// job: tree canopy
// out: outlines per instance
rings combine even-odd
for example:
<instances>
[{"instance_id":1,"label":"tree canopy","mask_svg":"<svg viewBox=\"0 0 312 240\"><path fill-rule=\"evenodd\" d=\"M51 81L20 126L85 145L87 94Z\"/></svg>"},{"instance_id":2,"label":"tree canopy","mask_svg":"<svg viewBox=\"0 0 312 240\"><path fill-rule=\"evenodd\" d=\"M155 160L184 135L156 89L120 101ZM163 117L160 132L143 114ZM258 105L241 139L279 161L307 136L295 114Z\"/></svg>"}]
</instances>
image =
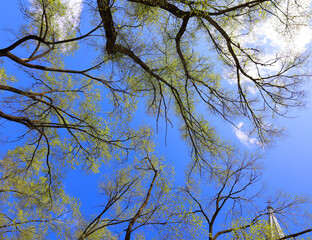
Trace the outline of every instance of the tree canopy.
<instances>
[{"instance_id":1,"label":"tree canopy","mask_svg":"<svg viewBox=\"0 0 312 240\"><path fill-rule=\"evenodd\" d=\"M84 1L38 0L20 0L19 6L24 22L15 33L4 31L9 40L0 46L0 84L1 96L0 119L4 135L3 144L11 147L0 155L0 237L7 239L45 239L53 234L61 239L197 239L204 237L208 239L287 239L311 232L311 214L308 209L310 196L290 196L283 192L270 195L260 185L262 171L259 153L250 151L245 153L220 134L214 123L214 119L221 119L237 128L237 121L245 122L249 130L247 134L258 148L265 148L283 134L283 128L274 122L276 117L288 115L289 111L304 106L304 86L309 77L309 50L297 44L300 31L310 30L311 11L310 2L302 0L221 0L217 1L161 0L88 0ZM68 194L63 182L68 172L80 170L89 173L100 173L104 175L99 187L103 202L97 215L87 217L79 211L79 200ZM173 164L155 146L158 127L164 125L166 133L169 126L179 128L180 136L187 144L189 155L180 161L188 162L185 180L182 185L175 183ZM289 231L283 238L273 236L266 217L268 213L260 202L272 200L275 213L280 215ZM157 124L147 125L136 119L144 105L145 116ZM73 60L82 50L87 52L87 59ZM17 129L10 137L10 129ZM295 213L298 219L288 217ZM295 225L295 221L304 225Z\"/></svg>"}]
</instances>

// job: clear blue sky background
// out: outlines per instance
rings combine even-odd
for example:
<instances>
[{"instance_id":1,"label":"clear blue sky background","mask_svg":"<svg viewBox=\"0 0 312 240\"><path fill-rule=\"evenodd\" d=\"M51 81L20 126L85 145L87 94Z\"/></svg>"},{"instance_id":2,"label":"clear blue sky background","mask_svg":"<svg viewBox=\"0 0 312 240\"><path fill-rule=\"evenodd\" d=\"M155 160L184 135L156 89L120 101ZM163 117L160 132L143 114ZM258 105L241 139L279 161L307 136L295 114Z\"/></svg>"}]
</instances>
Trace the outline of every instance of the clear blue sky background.
<instances>
[{"instance_id":1,"label":"clear blue sky background","mask_svg":"<svg viewBox=\"0 0 312 240\"><path fill-rule=\"evenodd\" d=\"M272 190L283 189L292 194L312 194L312 127L311 123L312 117L312 84L307 84L307 104L305 108L291 114L299 117L292 119L280 119L280 123L287 128L287 136L276 142L272 148L263 150L265 151L264 163L265 167L263 179ZM80 198L83 212L87 214L96 213L98 209L97 205L101 203L101 198L97 193L97 184L100 178L100 174L95 175L91 174L82 176L80 172L77 170L69 174L65 182L66 188L71 195ZM177 125L168 129L167 146L165 146L164 133L165 127L160 125L159 130L157 147L160 153L164 154L174 165L178 181L184 178L184 168L187 164L186 159L188 159L186 145L180 139ZM18 1L14 0L5 1L1 0L0 29L0 49L8 46L14 37L8 30L5 34L4 29L10 29L17 30L23 20L19 10ZM232 126L229 125L225 126L223 120L218 120L217 125L222 126L222 134L226 134L227 138L233 140L243 148L248 150L248 148L239 142L235 136ZM79 56L85 56L82 58L76 57L71 60L73 65L77 67L82 64L81 59L88 59L90 52L86 49L80 49ZM8 73L13 75L18 74L12 65L8 64ZM0 138L8 133L7 129L0 128ZM5 152L8 146L0 145L1 155ZM137 114L137 121L141 121L140 114ZM156 126L156 121L152 121L152 126ZM6 64L10 62L9 59L5 59ZM15 131L10 128L10 132Z\"/></svg>"}]
</instances>

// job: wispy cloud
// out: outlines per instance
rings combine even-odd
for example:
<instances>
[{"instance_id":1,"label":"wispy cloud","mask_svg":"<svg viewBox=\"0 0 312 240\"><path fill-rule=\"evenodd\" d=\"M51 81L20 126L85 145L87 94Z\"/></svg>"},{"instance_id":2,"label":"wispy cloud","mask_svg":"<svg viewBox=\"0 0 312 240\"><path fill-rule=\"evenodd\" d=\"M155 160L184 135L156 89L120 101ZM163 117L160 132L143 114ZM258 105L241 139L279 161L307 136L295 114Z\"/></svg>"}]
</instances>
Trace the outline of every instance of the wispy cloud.
<instances>
[{"instance_id":1,"label":"wispy cloud","mask_svg":"<svg viewBox=\"0 0 312 240\"><path fill-rule=\"evenodd\" d=\"M257 77L260 70L262 76L269 74L274 74L280 70L285 60L291 61L292 59L305 52L308 44L312 42L312 32L309 13L312 0L290 0L288 1L282 1L278 10L264 21L261 21L255 25L252 31L247 34L240 35L237 40L242 47L256 48L261 49L261 55L258 55L259 61L271 64L264 67L258 66L258 69L252 64L247 65L246 69L249 75ZM246 90L252 94L257 94L257 90L249 86L253 86L253 82L247 79L242 76L241 83L245 84ZM236 74L232 73L228 73L227 79L230 84L237 84ZM237 29L237 31L244 31L243 26L241 29ZM287 13L288 17L283 14Z\"/></svg>"},{"instance_id":2,"label":"wispy cloud","mask_svg":"<svg viewBox=\"0 0 312 240\"><path fill-rule=\"evenodd\" d=\"M62 2L66 3L68 6L69 19L67 19L72 21L73 27L77 27L80 21L80 17L82 10L83 5L81 0L63 0Z\"/></svg>"},{"instance_id":3,"label":"wispy cloud","mask_svg":"<svg viewBox=\"0 0 312 240\"><path fill-rule=\"evenodd\" d=\"M249 147L252 146L256 145L258 146L262 146L261 142L259 141L255 138L250 137L246 132L242 131L243 126L244 128L244 124L243 122L239 122L235 128L234 126L234 131L237 138L245 145Z\"/></svg>"},{"instance_id":4,"label":"wispy cloud","mask_svg":"<svg viewBox=\"0 0 312 240\"><path fill-rule=\"evenodd\" d=\"M65 7L65 13L59 14L61 13L55 12L53 20L54 22L54 29L58 31L60 38L64 38L67 34L71 32L79 25L80 21L80 17L82 10L83 6L81 0L61 0L61 2ZM34 13L38 13L41 17L42 12L42 8L40 3L39 5L37 0L29 0L30 6L30 11Z\"/></svg>"},{"instance_id":5,"label":"wispy cloud","mask_svg":"<svg viewBox=\"0 0 312 240\"><path fill-rule=\"evenodd\" d=\"M59 12L55 11L53 17L52 15L50 23L55 33L54 37L58 40L63 40L69 37L73 37L80 22L80 18L83 6L82 1L80 0L61 0L62 7L65 7ZM33 14L37 14L37 17L40 19L43 11L41 3L37 0L29 0L30 5L29 9ZM72 45L69 43L60 45L60 50L64 53L72 49ZM54 2L49 3L54 5ZM61 11L65 10L65 12Z\"/></svg>"},{"instance_id":6,"label":"wispy cloud","mask_svg":"<svg viewBox=\"0 0 312 240\"><path fill-rule=\"evenodd\" d=\"M306 45L311 42L312 36L312 32L309 21L310 21L309 14L307 9L310 9L311 4L311 0L293 0L289 1L284 1L280 8L281 11L277 12L276 17L270 17L267 21L263 23L258 25L255 31L257 31L258 39L262 39L262 41L272 47L278 51L290 51L294 54L303 53L306 49ZM288 19L282 12L289 14ZM281 21L287 24L281 25Z\"/></svg>"}]
</instances>

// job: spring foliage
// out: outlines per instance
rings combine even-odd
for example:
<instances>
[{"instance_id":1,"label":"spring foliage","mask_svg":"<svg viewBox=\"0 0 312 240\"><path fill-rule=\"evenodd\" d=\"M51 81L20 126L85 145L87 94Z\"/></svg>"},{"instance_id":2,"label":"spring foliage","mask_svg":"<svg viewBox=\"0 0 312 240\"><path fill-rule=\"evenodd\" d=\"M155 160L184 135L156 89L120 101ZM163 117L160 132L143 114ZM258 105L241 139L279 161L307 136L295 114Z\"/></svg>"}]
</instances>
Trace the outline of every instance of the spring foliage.
<instances>
[{"instance_id":1,"label":"spring foliage","mask_svg":"<svg viewBox=\"0 0 312 240\"><path fill-rule=\"evenodd\" d=\"M270 227L264 219L267 213L259 211L264 207L258 202L264 192L252 190L260 185L261 169L258 154L240 153L237 147L221 137L210 118L202 114L202 108L231 125L238 119L247 123L249 136L261 147L267 146L284 132L274 121L275 116L286 116L291 109L303 106L304 98L303 85L310 75L307 65L309 54L304 45L297 46L297 36L303 31L310 31L309 24L311 13L306 1L280 0L191 1L187 0L88 0L84 2L45 0L20 1L20 10L25 20L13 40L1 45L0 87L1 93L0 113L1 123L7 138L4 142L17 141L12 148L2 153L0 164L0 237L7 239L46 239L52 233L63 239L130 239L133 235L138 239L197 239L202 236L211 239L263 239L270 236ZM155 130L135 119L139 103L145 102L145 112L159 125L179 127L181 137L187 144L190 154L182 160L189 162L184 186L176 186L170 159L165 159L155 149ZM67 195L63 182L67 173L78 168L85 172L106 174L99 187L104 200L99 213L94 216L83 216L79 210L79 200ZM292 211L298 213L297 206L303 206L303 216L297 221L307 223L302 233L289 222L289 231L301 235L311 231L309 225L310 215L306 208L310 197L287 196L275 193L276 214ZM88 51L88 57L75 64L73 58L79 56L81 50ZM17 128L19 133L9 137L9 131ZM283 39L278 43L269 43L269 39ZM271 30L271 35L261 32L265 28Z\"/></svg>"}]
</instances>

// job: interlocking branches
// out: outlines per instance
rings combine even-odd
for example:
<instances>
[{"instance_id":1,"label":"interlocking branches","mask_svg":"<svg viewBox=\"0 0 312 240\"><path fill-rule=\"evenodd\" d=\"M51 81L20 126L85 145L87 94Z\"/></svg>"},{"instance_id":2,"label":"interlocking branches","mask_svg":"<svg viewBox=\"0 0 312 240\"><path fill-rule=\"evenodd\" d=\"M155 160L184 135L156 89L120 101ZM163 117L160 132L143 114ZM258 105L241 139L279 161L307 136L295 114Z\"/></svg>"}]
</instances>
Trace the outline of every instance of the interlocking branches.
<instances>
[{"instance_id":1,"label":"interlocking branches","mask_svg":"<svg viewBox=\"0 0 312 240\"><path fill-rule=\"evenodd\" d=\"M157 119L161 115L165 116L166 121L170 121L168 103L173 101L177 114L182 121L184 134L192 149L194 159L203 161L206 157L204 152L208 152L213 155L221 151L224 145L216 136L211 126L196 113L196 99L208 107L211 112L220 116L227 121L234 125L233 117L244 116L250 119L252 124L251 132L255 132L262 143L269 142L275 135L279 135L280 131L268 123L264 115L269 114L287 115L288 109L299 106L302 102L303 93L299 88L301 82L308 74L294 74L292 70L304 64L305 58L301 56L295 57L288 61L278 55L270 60L263 60L258 56L261 49L243 46L240 41L223 22L228 20L229 24L242 24L248 32L252 27L252 23L244 24L247 19L257 16L257 11L264 11L263 18L278 17L278 12L288 15L278 3L270 0L257 0L246 2L203 3L202 1L180 1L176 3L168 1L133 0L128 1L129 11L120 6L117 7L118 11L113 13L117 2L106 0L97 0L98 12L102 20L97 26L87 33L78 37L72 37L62 40L56 40L52 17L47 13L51 7L44 0L41 4L41 17L38 21L39 29L38 35L33 34L25 36L5 48L0 49L0 57L6 57L27 69L35 69L41 71L77 75L102 83L115 97L119 94L124 95L135 95L145 92L153 97L149 108L155 108ZM102 27L105 33L105 60L87 69L75 70L58 67L30 63L47 57L65 44L96 38ZM212 76L213 68L207 59L202 58L201 54L194 54L196 41L200 34L207 34L210 39L210 45L215 47L222 60L236 76L237 92L229 90L221 85L218 75ZM156 9L160 19L170 19L163 21L169 33L164 33L161 42L150 41L146 37L144 45L137 36L137 42L131 42L138 26L144 31L144 38L149 25L154 25L133 16L131 8L140 6ZM108 64L123 60L133 63L127 73L141 69L148 78L143 89L134 87L138 84L129 83L129 79L126 75L120 80L106 80L93 74L94 70L100 69ZM21 58L11 52L28 41L35 41L37 45L28 59ZM167 58L172 57L180 60L171 67L167 62L154 61L153 56L163 56ZM253 96L246 89L246 81L257 90L257 95ZM269 74L265 69L274 66L278 61L280 69ZM31 124L27 119L18 119L25 124ZM125 24L121 18L128 19L129 24ZM256 69L255 75L250 69ZM126 29L131 34L125 35ZM293 24L290 20L286 24ZM244 34L237 31L238 35Z\"/></svg>"},{"instance_id":2,"label":"interlocking branches","mask_svg":"<svg viewBox=\"0 0 312 240\"><path fill-rule=\"evenodd\" d=\"M7 161L0 162L6 168L0 176L1 185L0 193L7 196L11 194L16 198L24 192L19 190L25 182L20 183L17 178L23 175L38 188L34 194L25 193L27 197L49 197L51 204L58 194L66 199L61 186L61 170L82 164L84 169L97 171L103 162L115 161L125 163L131 154L140 152L144 157L133 167L126 181L120 174L106 189L107 203L101 212L80 232L80 239L101 234L112 226L124 227L119 231L128 240L134 231L148 225L174 228L170 224L180 222L189 215L178 211L157 222L156 218L168 208L163 200L165 189L160 186L164 181L161 169L146 143L142 154L142 146L137 141L149 141L150 132L141 129L134 131L129 124L135 113L137 99L146 99L148 112L153 114L157 122L162 115L167 123L173 124L172 113L178 118L182 137L190 146L191 162L187 181L191 181L193 174L199 173L201 182L209 174L209 183L216 182L216 194L211 196L207 207L189 185L182 190L197 208L188 214L192 216L199 215L207 224L210 240L229 233L237 234L258 224L261 214L246 223L214 233L212 228L226 207L231 211L241 213L247 205L252 205L253 196L247 197L247 189L256 184L261 174L254 167L256 162L249 158L240 162L233 159L226 160L234 148L220 138L211 121L204 113L204 109L234 125L237 118L250 121L249 133L257 136L262 147L281 134L281 130L273 125L271 116L286 116L290 109L302 106L303 97L302 84L310 75L305 67L308 54L303 51L296 53L290 48L267 55L266 47L250 37L261 29L259 23L274 21L278 27L285 29L288 35L295 34L297 29L306 25L311 14L296 1L258 0L247 1L155 0L105 0L89 1L88 8L93 10L92 26L87 33L78 35L79 25L68 20L66 4L62 1L33 0L31 9L25 8L23 12L29 23L18 38L0 49L0 58L18 66L29 78L17 77L23 80L16 84L11 81L2 68L0 74L1 103L0 117L5 128L10 123L22 125L26 130L19 139L24 139L25 146L7 153ZM78 49L78 43L94 50L97 54L88 67L72 68L64 57ZM119 203L124 207L118 212L116 207ZM138 183L143 183L144 189L139 190ZM133 202L140 203L134 208Z\"/></svg>"},{"instance_id":3,"label":"interlocking branches","mask_svg":"<svg viewBox=\"0 0 312 240\"><path fill-rule=\"evenodd\" d=\"M285 116L290 108L297 107L302 104L303 92L298 88L303 79L309 76L309 74L297 74L292 71L302 65L306 58L302 56L294 57L292 62L278 56L270 61L259 59L256 54L261 49L242 47L238 38L231 36L232 34L221 21L222 17L231 21L237 22L241 19L251 17L258 9L264 9L270 16L270 8L274 8L278 4L273 1L265 1L261 0L242 3L233 3L229 6L215 6L208 4L204 7L204 3L193 1L183 1L184 7L165 1L131 0L130 2L161 9L163 14L175 18L177 23L175 26L178 30L175 37L171 37L175 42L176 57L181 61L183 71L176 81L182 81L184 88L179 87L156 70L146 61L131 49L124 38L119 42L114 15L111 11L115 3L108 1L98 1L100 13L106 35L106 53L111 54L121 54L126 56L141 68L160 86L157 92L153 86L153 93L160 96L161 102L165 103L165 94L163 88L169 89L169 96L173 98L185 128L186 133L194 152L195 159L204 159L197 142L211 142L204 147L211 153L216 151L220 146L215 138L207 139L207 136L211 136L198 119L193 109L193 103L189 100L194 97L199 97L212 111L234 125L232 116L246 116L251 120L253 128L250 132L255 132L262 143L268 143L274 135L279 135L281 131L266 122L264 115L267 113ZM195 30L194 26L196 21L200 22L199 27L208 34L212 43L224 61L236 75L237 93L228 91L210 83L211 79L196 74L188 50L191 49L192 43L187 46L181 42L183 38L187 39ZM246 91L246 81L258 90L258 95L254 97ZM265 67L271 68L276 62L280 62L279 69L273 74L265 72ZM251 73L250 68L257 68L256 75ZM163 45L170 47L170 38L167 43L163 41ZM167 112L166 104L162 108ZM158 111L157 116L159 116L160 109L158 104ZM150 53L154 47L150 46ZM120 21L116 15L116 21Z\"/></svg>"},{"instance_id":4,"label":"interlocking branches","mask_svg":"<svg viewBox=\"0 0 312 240\"><path fill-rule=\"evenodd\" d=\"M92 236L92 235L107 229L115 227L117 232L121 228L125 228L124 230L120 231L119 236L124 233L124 239L129 240L133 232L140 228L148 226L155 226L160 225L165 226L173 223L169 215L159 216L165 210L166 204L164 201L165 197L163 182L160 169L155 164L154 156L145 149L144 151L146 155L140 162L136 163L134 169L131 171L126 171L122 170L117 172L114 177L110 180L103 181L103 186L102 190L104 195L107 199L107 202L103 208L102 212L91 221L84 229L79 239L85 239ZM145 182L148 176L152 177L151 181Z\"/></svg>"},{"instance_id":5,"label":"interlocking branches","mask_svg":"<svg viewBox=\"0 0 312 240\"><path fill-rule=\"evenodd\" d=\"M201 172L199 177L194 172L187 185L180 189L180 193L185 195L191 202L188 212L185 215L185 225L190 225L195 223L195 229L198 223L202 228L208 230L205 234L210 240L223 239L225 235L230 236L230 239L256 239L271 235L270 225L266 222L269 212L263 208L259 202L260 197L266 199L264 188L259 185L259 181L261 178L260 166L256 157L246 155L240 160L235 160L230 156L226 159L222 160L209 171ZM282 219L290 221L303 212L297 208L303 205L309 204L310 199L305 197L291 197L282 193L276 195L274 200L269 204L277 205L273 212ZM287 226L296 226L302 228L300 222L294 222L282 226L286 234ZM225 224L222 231L217 224L219 220ZM307 230L298 232L297 236L310 232L310 227ZM291 233L280 239L287 239L292 237Z\"/></svg>"},{"instance_id":6,"label":"interlocking branches","mask_svg":"<svg viewBox=\"0 0 312 240\"><path fill-rule=\"evenodd\" d=\"M208 197L210 195L208 190L203 189L203 191L208 191L203 199L193 192L192 188L198 189L200 187L194 187L192 182L196 182L199 180L193 179L186 187L181 189L181 191L186 193L193 202L195 206L191 214L197 214L201 215L207 224L209 235L209 239L216 239L221 235L229 233L235 230L235 228L231 228L214 233L213 231L216 219L221 217L230 213L237 217L243 213L243 210L248 208L247 205L253 205L253 199L261 195L261 189L257 192L251 195L249 194L250 188L254 187L260 179L261 175L257 166L257 158L247 157L241 161L237 162L229 156L229 158L225 160L222 165L216 165L210 172L201 173L205 178L210 179L209 182L213 181L216 185L215 187L210 186L215 189L216 195ZM259 214L249 223L238 228L240 229L245 229L257 223L263 214Z\"/></svg>"}]
</instances>

